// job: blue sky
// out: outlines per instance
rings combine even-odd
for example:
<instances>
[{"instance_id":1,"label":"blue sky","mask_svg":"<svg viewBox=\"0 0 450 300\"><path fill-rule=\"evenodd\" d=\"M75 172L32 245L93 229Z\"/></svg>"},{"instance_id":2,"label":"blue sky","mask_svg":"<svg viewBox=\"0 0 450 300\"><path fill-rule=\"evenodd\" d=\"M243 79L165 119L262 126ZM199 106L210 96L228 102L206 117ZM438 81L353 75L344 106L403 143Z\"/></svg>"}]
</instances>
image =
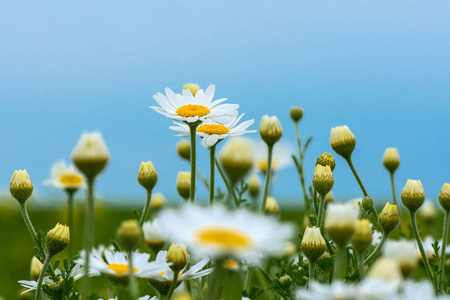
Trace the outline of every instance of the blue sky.
<instances>
[{"instance_id":1,"label":"blue sky","mask_svg":"<svg viewBox=\"0 0 450 300\"><path fill-rule=\"evenodd\" d=\"M301 132L315 137L307 156L306 177L310 182L316 156L330 151L329 136L331 126L348 124L358 140L353 161L373 198L390 197L388 175L380 163L385 147L398 147L403 161L397 175L398 193L408 178L422 180L427 196L435 199L443 183L450 181L449 139L450 77L450 3L446 1L333 1L286 1L276 4L272 1L135 1L128 3L121 1L43 1L35 2L1 1L0 6L0 117L2 144L0 148L0 187L6 189L14 169L27 168L39 194L48 198L62 195L41 185L55 160L68 159L82 131L101 130L112 156L110 164L98 183L98 192L108 199L132 198L139 199L145 195L135 179L140 161L152 160L160 176L156 189L177 200L174 188L178 170L189 170L189 166L175 155L175 144L179 139L168 128L170 120L149 109L153 94L168 87L178 91L186 82L195 82L204 87L214 82L217 97L227 97L230 103L240 103L240 112L256 120L253 128L257 130L262 114L278 115L284 129L283 141L294 143L294 130L288 115L290 106L297 105L306 109ZM334 194L343 200L361 195L357 185L343 159L337 158ZM276 198L297 201L301 192L294 168L289 168L280 173L273 192ZM208 152L202 148L199 152L199 164L205 174L208 169ZM198 195L206 199L208 193L199 186Z\"/></svg>"}]
</instances>

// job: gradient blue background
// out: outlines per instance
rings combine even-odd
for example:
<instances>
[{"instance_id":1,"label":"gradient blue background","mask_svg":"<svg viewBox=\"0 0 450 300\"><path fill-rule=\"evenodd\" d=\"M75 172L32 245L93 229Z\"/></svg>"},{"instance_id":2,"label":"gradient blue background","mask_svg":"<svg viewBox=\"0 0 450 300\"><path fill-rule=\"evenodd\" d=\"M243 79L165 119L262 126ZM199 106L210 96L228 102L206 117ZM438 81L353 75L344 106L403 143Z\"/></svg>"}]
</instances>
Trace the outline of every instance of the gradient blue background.
<instances>
[{"instance_id":1,"label":"gradient blue background","mask_svg":"<svg viewBox=\"0 0 450 300\"><path fill-rule=\"evenodd\" d=\"M41 185L55 160L68 159L82 131L101 130L112 156L110 164L98 183L98 193L111 201L123 198L141 200L145 191L137 184L136 176L140 161L152 160L159 174L157 189L173 199L178 199L174 189L177 171L190 169L175 153L175 143L179 140L168 128L172 121L147 108L155 104L151 95L168 87L178 91L186 82L195 82L204 87L211 83L216 84L216 97L228 97L230 103L239 103L248 118L256 118L255 130L263 114L278 115L284 129L283 140L294 143L294 130L288 114L292 105L302 106L306 111L301 126L302 133L315 138L307 155L306 178L310 183L316 156L330 150L329 135L331 126L347 124L358 139L353 162L374 199L390 198L388 175L380 163L385 147L398 147L402 160L397 179L398 193L408 178L421 179L428 197L436 198L443 183L450 181L449 137L450 79L450 2L446 1L232 1L58 1L1 1L0 6L0 186L6 191L14 169L26 168L35 184L37 195L61 198L62 194ZM343 200L362 195L343 158L337 157L334 196ZM301 192L295 170L292 166L280 173L273 194L282 201L296 202ZM199 153L199 165L205 174L208 169L208 155L204 148ZM207 192L199 185L198 195L206 200Z\"/></svg>"}]
</instances>

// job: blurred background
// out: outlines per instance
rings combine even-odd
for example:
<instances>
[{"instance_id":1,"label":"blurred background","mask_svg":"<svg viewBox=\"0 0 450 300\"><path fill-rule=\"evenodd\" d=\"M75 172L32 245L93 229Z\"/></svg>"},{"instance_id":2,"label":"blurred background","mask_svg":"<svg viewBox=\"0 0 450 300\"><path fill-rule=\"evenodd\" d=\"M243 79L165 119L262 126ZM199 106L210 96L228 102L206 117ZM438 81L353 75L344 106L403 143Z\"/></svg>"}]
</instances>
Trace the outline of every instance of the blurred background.
<instances>
[{"instance_id":1,"label":"blurred background","mask_svg":"<svg viewBox=\"0 0 450 300\"><path fill-rule=\"evenodd\" d=\"M370 195L377 201L390 199L389 175L380 162L386 147L398 147L402 162L396 176L397 192L401 190L407 179L421 179L428 198L436 200L442 184L450 180L450 162L447 153L450 148L449 128L450 90L450 1L313 1L179 1L50 1L28 2L4 0L0 4L0 185L2 204L2 237L11 223L25 230L16 203L9 199L9 182L15 169L27 169L35 187L34 206L65 205L65 193L43 186L42 182L49 177L53 161L68 159L82 132L100 130L111 152L111 162L97 183L98 198L109 207L131 206L141 210L146 192L137 183L136 176L141 161L152 160L160 177L154 192L162 192L172 204L181 201L174 188L178 171L188 171L190 166L176 155L175 146L180 139L168 128L173 122L147 107L155 104L152 95L169 87L178 93L187 82L198 83L203 89L212 83L216 85L216 98L227 97L229 103L238 103L245 119L256 119L251 129L258 129L263 114L278 115L284 130L282 141L295 149L295 131L288 110L294 105L304 107L305 113L300 125L303 139L315 137L306 155L305 171L307 183L311 181L316 157L324 152L334 153L329 145L331 126L348 125L357 138L353 161ZM281 204L301 206L301 191L295 168L291 165L280 171L275 180L273 194ZM334 196L341 201L362 196L359 188L344 160L336 156ZM17 259L11 284L28 276L28 260ZM208 156L206 148L198 151L198 168L208 175ZM39 229L48 230L61 216L35 220ZM111 237L117 225L105 226L105 242ZM208 193L199 183L197 196L206 202ZM80 205L85 196L81 192L77 194ZM13 231L9 231L14 241L18 238ZM128 210L120 216L132 217ZM33 250L23 250L30 258ZM249 136L257 141L258 133Z\"/></svg>"}]
</instances>

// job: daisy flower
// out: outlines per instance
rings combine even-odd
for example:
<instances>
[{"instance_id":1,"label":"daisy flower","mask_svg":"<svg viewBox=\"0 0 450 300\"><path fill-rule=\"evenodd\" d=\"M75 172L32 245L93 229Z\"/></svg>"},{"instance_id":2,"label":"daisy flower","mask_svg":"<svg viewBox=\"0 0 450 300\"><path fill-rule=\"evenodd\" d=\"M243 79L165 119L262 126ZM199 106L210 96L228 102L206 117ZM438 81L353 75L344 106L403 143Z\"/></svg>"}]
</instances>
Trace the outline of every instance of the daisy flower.
<instances>
[{"instance_id":1,"label":"daisy flower","mask_svg":"<svg viewBox=\"0 0 450 300\"><path fill-rule=\"evenodd\" d=\"M278 255L282 252L284 245L293 235L294 229L291 225L281 224L271 217L257 214L244 210L230 211L219 205L206 208L193 205L184 205L179 211L171 210L163 211L161 215L161 225L167 233L170 240L184 244L192 248L193 252L202 257L208 257L220 259L232 259L257 262L265 255Z\"/></svg>"},{"instance_id":2,"label":"daisy flower","mask_svg":"<svg viewBox=\"0 0 450 300\"><path fill-rule=\"evenodd\" d=\"M187 123L195 123L199 121L202 122L209 118L219 122L227 117L238 115L237 109L240 107L236 104L219 104L228 99L224 98L213 101L213 99L215 92L215 86L211 84L204 92L202 88L196 92L194 97L189 89L183 90L182 94L175 94L170 88L165 88L166 96L159 92L153 96L154 99L160 106L149 106L154 110L163 115L170 118L175 121L181 121Z\"/></svg>"},{"instance_id":3,"label":"daisy flower","mask_svg":"<svg viewBox=\"0 0 450 300\"><path fill-rule=\"evenodd\" d=\"M233 116L225 119L223 123L214 122L213 120L209 119L197 128L197 135L202 138L201 145L206 148L212 147L222 140L228 137L240 136L249 133L253 133L257 130L246 130L254 123L254 119L245 121L238 125L239 122L244 115L243 113L239 116ZM190 129L188 125L181 123L173 122L177 125L169 127L170 129L179 133L177 136L190 136Z\"/></svg>"},{"instance_id":4,"label":"daisy flower","mask_svg":"<svg viewBox=\"0 0 450 300\"><path fill-rule=\"evenodd\" d=\"M114 283L118 283L127 284L129 277L129 264L127 255L121 252L105 251L103 253L104 258L93 255L90 256L91 264L91 272L95 272L98 274L103 274ZM166 262L149 262L150 255L145 253L140 253L134 252L132 258L133 262L134 274L137 277L142 278L146 278L165 271L170 265ZM79 259L80 263L84 265L85 259Z\"/></svg>"},{"instance_id":5,"label":"daisy flower","mask_svg":"<svg viewBox=\"0 0 450 300\"><path fill-rule=\"evenodd\" d=\"M272 171L276 173L278 171L284 168L292 165L292 158L293 150L291 145L287 143L283 142L278 142L273 149L272 160ZM261 141L252 141L255 157L255 165L258 171L265 174L267 167L267 159L268 155L267 153L268 149L265 143Z\"/></svg>"},{"instance_id":6,"label":"daisy flower","mask_svg":"<svg viewBox=\"0 0 450 300\"><path fill-rule=\"evenodd\" d=\"M157 289L160 293L165 295L169 292L174 274L173 270L169 266L164 271L146 278L151 285ZM211 273L213 270L212 268L203 270L201 269L209 262L209 258L204 258L199 262L185 271L185 269L179 272L178 276L177 287L185 280L189 280L205 276ZM162 264L166 263L167 251L160 251L157 255L155 262Z\"/></svg>"},{"instance_id":7,"label":"daisy flower","mask_svg":"<svg viewBox=\"0 0 450 300\"><path fill-rule=\"evenodd\" d=\"M44 181L44 184L47 185L53 186L57 188L64 189L70 189L75 190L79 188L85 187L85 180L82 174L76 170L74 166L72 165L67 166L64 161L58 161L53 164L51 172L51 178Z\"/></svg>"},{"instance_id":8,"label":"daisy flower","mask_svg":"<svg viewBox=\"0 0 450 300\"><path fill-rule=\"evenodd\" d=\"M152 249L156 252L160 250L164 245L166 241L167 237L165 233L160 228L158 219L154 219L153 221L148 221L143 224L143 231L145 239L146 244Z\"/></svg>"}]
</instances>

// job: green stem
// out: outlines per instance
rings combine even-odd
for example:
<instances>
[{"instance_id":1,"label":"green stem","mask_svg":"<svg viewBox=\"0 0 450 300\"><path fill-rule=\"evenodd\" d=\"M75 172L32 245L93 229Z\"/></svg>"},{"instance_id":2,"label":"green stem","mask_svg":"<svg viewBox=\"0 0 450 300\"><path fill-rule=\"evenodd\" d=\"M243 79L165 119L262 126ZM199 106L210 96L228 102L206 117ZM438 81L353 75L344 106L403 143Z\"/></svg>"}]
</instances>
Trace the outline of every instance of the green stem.
<instances>
[{"instance_id":1,"label":"green stem","mask_svg":"<svg viewBox=\"0 0 450 300\"><path fill-rule=\"evenodd\" d=\"M240 204L234 191L234 187L230 185L229 181L228 181L224 172L217 158L215 158L215 164L219 173L227 188L229 194L232 195L233 198L235 202L236 206L239 206Z\"/></svg>"},{"instance_id":2,"label":"green stem","mask_svg":"<svg viewBox=\"0 0 450 300\"><path fill-rule=\"evenodd\" d=\"M306 189L304 175L303 154L300 135L299 123L295 121L296 136L298 149L299 157L299 169L300 181L302 189L305 204L307 211L308 214L310 214L310 207Z\"/></svg>"},{"instance_id":3,"label":"green stem","mask_svg":"<svg viewBox=\"0 0 450 300\"><path fill-rule=\"evenodd\" d=\"M414 235L420 251L425 268L427 275L431 282L432 282L435 293L437 294L437 288L435 284L434 285L435 282L432 270L428 260L428 258L424 249L418 229L416 221L416 211L410 210L410 213L411 225Z\"/></svg>"},{"instance_id":4,"label":"green stem","mask_svg":"<svg viewBox=\"0 0 450 300\"><path fill-rule=\"evenodd\" d=\"M314 208L317 215L319 212L319 206L317 201L318 195L317 191L315 190L314 189L313 196L313 200Z\"/></svg>"},{"instance_id":5,"label":"green stem","mask_svg":"<svg viewBox=\"0 0 450 300\"><path fill-rule=\"evenodd\" d=\"M219 289L223 281L223 261L221 260L217 260L214 265L216 265L212 274L211 284L210 286L208 282L208 290L207 297L204 299L209 299L213 300L220 299L221 289Z\"/></svg>"},{"instance_id":6,"label":"green stem","mask_svg":"<svg viewBox=\"0 0 450 300\"><path fill-rule=\"evenodd\" d=\"M350 155L346 160L351 170L359 185L364 195L364 196L368 196L368 194L357 172L352 162L351 157Z\"/></svg>"},{"instance_id":7,"label":"green stem","mask_svg":"<svg viewBox=\"0 0 450 300\"><path fill-rule=\"evenodd\" d=\"M365 260L364 262L364 266L370 264L379 253L388 237L389 233L383 232L383 234L380 242L377 246L372 252Z\"/></svg>"},{"instance_id":8,"label":"green stem","mask_svg":"<svg viewBox=\"0 0 450 300\"><path fill-rule=\"evenodd\" d=\"M244 283L244 292L245 290L248 294L250 288L252 275L252 270L249 265L248 267Z\"/></svg>"},{"instance_id":9,"label":"green stem","mask_svg":"<svg viewBox=\"0 0 450 300\"><path fill-rule=\"evenodd\" d=\"M130 290L132 297L133 300L137 299L139 293L136 278L134 274L133 257L132 258L133 253L132 251L128 251L129 270L130 286Z\"/></svg>"},{"instance_id":10,"label":"green stem","mask_svg":"<svg viewBox=\"0 0 450 300\"><path fill-rule=\"evenodd\" d=\"M199 180L204 186L208 191L209 189L209 184L207 180L205 178L201 173L199 169L197 167L196 173L197 171L197 176Z\"/></svg>"},{"instance_id":11,"label":"green stem","mask_svg":"<svg viewBox=\"0 0 450 300\"><path fill-rule=\"evenodd\" d=\"M399 213L400 218L399 219L399 224L398 228L400 236L402 237L403 235L401 228L402 214L402 208L398 204L395 188L394 176L394 172L390 172L390 178L392 194L392 198L395 205L397 205L397 206Z\"/></svg>"},{"instance_id":12,"label":"green stem","mask_svg":"<svg viewBox=\"0 0 450 300\"><path fill-rule=\"evenodd\" d=\"M315 269L315 262L310 260L309 263L309 273L308 288L311 289L311 283L312 283L314 279Z\"/></svg>"},{"instance_id":13,"label":"green stem","mask_svg":"<svg viewBox=\"0 0 450 300\"><path fill-rule=\"evenodd\" d=\"M345 276L347 268L347 250L345 246L343 247L339 247L338 252L337 250L337 255L335 263L335 271L334 269L335 274L334 275L335 279L340 279L342 282L345 278Z\"/></svg>"},{"instance_id":14,"label":"green stem","mask_svg":"<svg viewBox=\"0 0 450 300\"><path fill-rule=\"evenodd\" d=\"M265 212L265 208L268 195L270 181L272 170L272 156L274 144L270 145L268 144L268 150L267 169L265 181L265 185L263 195L261 210L261 214L264 214Z\"/></svg>"},{"instance_id":15,"label":"green stem","mask_svg":"<svg viewBox=\"0 0 450 300\"><path fill-rule=\"evenodd\" d=\"M67 191L68 199L68 226L71 232L71 237L73 241L74 238L74 234L72 233L76 230L74 230L73 221L73 209L74 195L76 191L77 190L71 189L69 190L65 190ZM69 257L72 257L72 243L70 243L68 247L69 253Z\"/></svg>"},{"instance_id":16,"label":"green stem","mask_svg":"<svg viewBox=\"0 0 450 300\"><path fill-rule=\"evenodd\" d=\"M39 300L42 286L42 283L47 269L51 261L52 257L48 252L44 261L43 266L39 275L36 291L34 300Z\"/></svg>"},{"instance_id":17,"label":"green stem","mask_svg":"<svg viewBox=\"0 0 450 300\"><path fill-rule=\"evenodd\" d=\"M147 189L147 194L146 201L143 212L142 213L139 224L142 230L143 223L147 220L150 213L150 205L152 193L152 189Z\"/></svg>"},{"instance_id":18,"label":"green stem","mask_svg":"<svg viewBox=\"0 0 450 300\"><path fill-rule=\"evenodd\" d=\"M214 196L215 190L215 156L216 144L209 148L210 154L210 185L209 189L210 195L210 205L211 207L214 203L214 199L215 195Z\"/></svg>"},{"instance_id":19,"label":"green stem","mask_svg":"<svg viewBox=\"0 0 450 300\"><path fill-rule=\"evenodd\" d=\"M365 274L364 273L364 266L365 268L364 259L364 251L360 251L362 252L357 252L358 262L358 266L359 270L360 280L362 280L363 279Z\"/></svg>"},{"instance_id":20,"label":"green stem","mask_svg":"<svg viewBox=\"0 0 450 300\"><path fill-rule=\"evenodd\" d=\"M198 124L195 123L191 124L193 123L189 124L190 130L190 140L191 150L190 154L191 172L191 176L190 197L190 202L193 203L195 202L195 197L196 169L196 133L198 125Z\"/></svg>"},{"instance_id":21,"label":"green stem","mask_svg":"<svg viewBox=\"0 0 450 300\"><path fill-rule=\"evenodd\" d=\"M169 300L170 300L172 296L175 289L176 289L178 277L178 271L174 272L174 274L171 286L166 299Z\"/></svg>"},{"instance_id":22,"label":"green stem","mask_svg":"<svg viewBox=\"0 0 450 300\"><path fill-rule=\"evenodd\" d=\"M323 224L325 213L325 202L326 194L324 195L319 195L320 198L318 218L318 226L322 233Z\"/></svg>"},{"instance_id":23,"label":"green stem","mask_svg":"<svg viewBox=\"0 0 450 300\"><path fill-rule=\"evenodd\" d=\"M450 218L450 210L445 210L445 214L443 232L442 245L440 261L440 267L439 269L441 273L440 272L440 277L439 282L441 282L444 280L444 276L445 270L444 271L445 259L446 247L448 235L448 230Z\"/></svg>"},{"instance_id":24,"label":"green stem","mask_svg":"<svg viewBox=\"0 0 450 300\"><path fill-rule=\"evenodd\" d=\"M87 178L88 187L87 194L87 213L85 223L85 267L84 265L86 271L84 276L84 280L82 292L82 299L87 299L87 296L90 289L90 279L88 275L90 267L90 254L93 243L94 235L94 223L93 225L94 219L94 182L95 178Z\"/></svg>"}]
</instances>

